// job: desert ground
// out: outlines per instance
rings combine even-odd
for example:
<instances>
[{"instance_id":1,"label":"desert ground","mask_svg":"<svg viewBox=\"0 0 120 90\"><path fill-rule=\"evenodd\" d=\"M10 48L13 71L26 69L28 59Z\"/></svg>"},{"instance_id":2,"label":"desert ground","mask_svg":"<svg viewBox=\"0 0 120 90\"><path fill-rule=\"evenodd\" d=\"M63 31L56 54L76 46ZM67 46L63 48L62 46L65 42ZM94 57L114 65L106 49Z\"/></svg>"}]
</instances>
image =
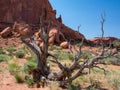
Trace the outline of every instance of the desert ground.
<instances>
[{"instance_id":1,"label":"desert ground","mask_svg":"<svg viewBox=\"0 0 120 90\"><path fill-rule=\"evenodd\" d=\"M73 85L76 85L81 87L81 90L91 90L91 89L86 88L92 86L93 83L93 88L92 90L118 90L115 88L119 88L120 84L119 79L120 70L120 66L110 64L106 65L99 64L101 65L98 66L105 68L108 72L107 76L106 74L105 76L102 70L96 69L92 70L92 73L91 73L87 75L78 77L78 78L73 81ZM25 57L21 58L17 58L17 57L13 55L8 58L10 60L1 61L0 64L0 90L63 90L62 88L58 87L59 86L55 83L50 84L44 87L38 88L35 87L37 86L30 87L25 83L27 82L23 82L21 83L17 82L17 81L14 76L14 72L12 75L11 73L9 65L13 63L14 63L18 66L24 66L24 64L28 62L27 57L30 57L30 55L25 53L26 54ZM24 46L24 45L19 38L14 38L2 39L1 37L0 42L0 47L4 48L6 51L9 46L13 46L14 45L16 49L23 48ZM95 51L98 49L94 47L85 46L82 50L86 50ZM55 68L57 67L57 66L51 63L51 69L56 71L60 69ZM58 50L58 46L54 46L54 50L50 49L49 49L54 55L54 52L56 52L55 48L57 48ZM71 63L71 61L61 60L62 63ZM66 49L62 49L60 48L61 51L63 52L67 52L70 50ZM6 52L7 55L9 55L9 52ZM21 72L23 71L19 71L19 73ZM24 75L25 74L23 74L22 79ZM65 58L63 59L68 59L66 58ZM67 89L66 87L65 90ZM69 90L71 90L70 88ZM77 88L76 90L78 90ZM97 86L94 86L95 85ZM99 88L101 89L98 89Z\"/></svg>"}]
</instances>

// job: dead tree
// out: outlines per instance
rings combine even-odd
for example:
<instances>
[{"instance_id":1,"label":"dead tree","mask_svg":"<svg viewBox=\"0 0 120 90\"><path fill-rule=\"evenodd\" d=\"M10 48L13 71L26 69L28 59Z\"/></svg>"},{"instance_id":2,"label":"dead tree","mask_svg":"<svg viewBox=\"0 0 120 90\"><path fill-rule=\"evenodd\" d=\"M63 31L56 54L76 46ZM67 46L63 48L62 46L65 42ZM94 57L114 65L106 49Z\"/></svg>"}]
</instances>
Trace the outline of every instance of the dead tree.
<instances>
[{"instance_id":1,"label":"dead tree","mask_svg":"<svg viewBox=\"0 0 120 90\"><path fill-rule=\"evenodd\" d=\"M28 35L31 42L27 42L27 40L23 38L20 39L24 42L22 43L24 43L36 54L38 63L37 64L37 68L33 70L36 71L37 69L37 72L33 74L35 75L33 76L35 80L36 80L40 81L41 77L42 76L46 77L48 73L49 72L45 69L47 68L46 65L47 58L50 54L48 52L48 48L49 42L48 44L49 36L48 37L49 29L49 24L48 26L44 26L44 24L45 23L41 22L41 32L42 32L40 36L41 36L41 39L43 43L43 46L41 47L38 46L35 41L33 36Z\"/></svg>"},{"instance_id":2,"label":"dead tree","mask_svg":"<svg viewBox=\"0 0 120 90\"><path fill-rule=\"evenodd\" d=\"M78 31L80 33L81 24L80 26L79 24L77 32Z\"/></svg>"},{"instance_id":3,"label":"dead tree","mask_svg":"<svg viewBox=\"0 0 120 90\"><path fill-rule=\"evenodd\" d=\"M85 60L81 63L79 63L79 59L81 58L82 54L82 47L84 39L82 40L78 50L77 49L77 54L73 55L74 57L74 59L71 65L70 66L62 65L60 61L54 56L49 53L48 52L48 48L49 44L48 43L49 37L48 32L49 34L50 24L50 23L45 24L43 20L42 19L41 17L41 22L40 24L41 28L41 32L42 32L40 36L42 37L40 37L43 43L43 46L41 47L38 46L35 41L33 37L34 36L29 36L29 37L31 41L32 42L27 42L27 40L23 38L20 39L24 42L22 43L24 43L36 54L37 58L38 61L37 66L34 70L33 68L33 77L36 82L40 82L40 81L42 77L46 77L47 79L52 80L59 81L60 83L60 85L64 85L68 83L71 83L73 80L82 75L88 74L88 72L84 72L84 71L87 67L89 70L89 72L91 68L95 67L101 69L105 71L104 69L98 66L96 65L98 65L100 60L108 57L113 56L119 52L120 50L119 51L117 50L111 50L109 46L109 48L105 48L103 44L102 43L102 48L101 53L90 59ZM47 68L47 60L48 56L52 56L54 60L49 60L52 62L56 64L57 64L60 69L60 71L53 73L49 73L49 70ZM101 31L102 31L101 42L104 35L104 31L103 26L105 21L104 17L102 17L101 26L102 26ZM71 48L71 44L69 42L69 48L72 54L73 54L73 52ZM108 52L108 54L105 54L105 52Z\"/></svg>"},{"instance_id":4,"label":"dead tree","mask_svg":"<svg viewBox=\"0 0 120 90\"><path fill-rule=\"evenodd\" d=\"M57 60L52 60L52 62L56 63L60 69L61 71L57 73L56 72L53 76L53 74L50 76L48 76L50 80L51 79L54 78L55 80L60 81L63 86L62 82L63 83L70 83L76 78L82 75L87 74L87 72L84 72L84 69L88 68L90 73L90 69L94 67L104 70L104 72L105 72L104 68L102 68L96 65L100 64L99 63L99 61L105 58L109 58L108 57L116 55L120 50L119 51L117 50L111 50L111 48L109 47L105 48L105 47L102 41L104 34L104 25L105 19L102 15L101 26L102 35L101 37L102 49L100 53L101 54L99 54L92 58L87 60L84 60L83 63L80 64L79 62L79 58L80 59L82 55L82 50L81 52L82 45L84 40L82 40L82 42L77 53L74 57L74 60L72 64L68 67L67 67L63 65ZM69 48L72 53L71 47L69 47ZM76 71L76 72L74 75L73 72ZM106 55L105 53L107 52L108 54Z\"/></svg>"}]
</instances>

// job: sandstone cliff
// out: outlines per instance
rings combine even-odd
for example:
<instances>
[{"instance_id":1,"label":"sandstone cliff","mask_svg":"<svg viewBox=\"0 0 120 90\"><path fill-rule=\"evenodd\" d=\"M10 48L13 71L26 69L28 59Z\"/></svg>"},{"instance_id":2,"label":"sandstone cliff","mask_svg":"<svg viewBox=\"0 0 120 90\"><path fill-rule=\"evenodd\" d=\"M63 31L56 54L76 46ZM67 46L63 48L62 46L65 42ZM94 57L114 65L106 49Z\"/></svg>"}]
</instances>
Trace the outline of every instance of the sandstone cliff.
<instances>
[{"instance_id":1,"label":"sandstone cliff","mask_svg":"<svg viewBox=\"0 0 120 90\"><path fill-rule=\"evenodd\" d=\"M86 38L82 34L75 31L68 27L63 24L62 23L62 22L61 18L56 18L56 10L53 10L52 6L51 5L48 0L0 0L0 28L1 30L5 28L7 26L12 25L12 23L16 22L14 21L19 21L24 22L30 24L38 24L39 22L40 17L42 13L43 9L45 9L46 17L45 16L46 21L51 20L54 24L55 22L56 26L60 26L62 24L62 28L61 30L65 36L68 40L70 39L74 39L80 41L82 37L83 38Z\"/></svg>"},{"instance_id":2,"label":"sandstone cliff","mask_svg":"<svg viewBox=\"0 0 120 90\"><path fill-rule=\"evenodd\" d=\"M120 41L120 39L113 37L104 37L102 40L103 44L107 46L109 46L109 44L113 43L115 41ZM90 43L88 44L97 45L101 45L101 38L100 37L96 37L92 39L90 39L86 40Z\"/></svg>"}]
</instances>

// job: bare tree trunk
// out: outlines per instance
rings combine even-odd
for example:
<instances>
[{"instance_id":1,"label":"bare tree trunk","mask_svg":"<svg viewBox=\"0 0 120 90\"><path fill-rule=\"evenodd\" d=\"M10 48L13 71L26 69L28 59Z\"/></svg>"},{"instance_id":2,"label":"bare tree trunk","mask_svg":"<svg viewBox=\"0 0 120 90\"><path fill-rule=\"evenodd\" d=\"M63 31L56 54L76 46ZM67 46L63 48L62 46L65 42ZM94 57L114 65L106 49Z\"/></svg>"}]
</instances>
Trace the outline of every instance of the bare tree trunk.
<instances>
[{"instance_id":1,"label":"bare tree trunk","mask_svg":"<svg viewBox=\"0 0 120 90\"><path fill-rule=\"evenodd\" d=\"M50 80L55 80L60 82L63 83L64 86L66 83L70 83L75 79L80 76L85 74L89 74L88 73L83 71L87 68L89 69L89 72L91 68L96 67L105 71L104 69L103 69L96 65L99 64L99 60L112 56L113 56L119 52L120 50L118 51L114 51L109 49L111 48L107 48L107 49L104 47L102 39L104 35L104 31L103 26L105 21L104 17L102 17L101 26L102 35L101 38L102 48L101 53L90 59L86 60L83 61L83 63L79 63L79 59L81 58L82 54L82 47L84 40L82 40L78 50L76 50L77 54L74 54L71 48L71 45L69 41L69 48L72 54L73 54L74 60L70 66L66 66L61 64L55 57L55 56L52 55L48 53L48 48L49 44L48 41L50 37L49 36L50 23L45 24L42 19L41 17L40 21L40 25L41 33L40 37L43 43L43 46L41 47L38 46L35 41L33 36L29 36L31 42L27 42L27 40L23 38L20 39L24 42L22 43L24 43L36 54L38 62L37 64L37 68L33 69L33 77L35 81L39 83L42 77L45 77ZM54 73L50 73L49 75L49 71L47 69L47 57L49 56L51 56L55 59L53 60L49 60L51 61L56 64L57 64L60 69L60 71ZM109 52L106 56L105 52ZM74 72L76 71L76 73L72 73Z\"/></svg>"}]
</instances>

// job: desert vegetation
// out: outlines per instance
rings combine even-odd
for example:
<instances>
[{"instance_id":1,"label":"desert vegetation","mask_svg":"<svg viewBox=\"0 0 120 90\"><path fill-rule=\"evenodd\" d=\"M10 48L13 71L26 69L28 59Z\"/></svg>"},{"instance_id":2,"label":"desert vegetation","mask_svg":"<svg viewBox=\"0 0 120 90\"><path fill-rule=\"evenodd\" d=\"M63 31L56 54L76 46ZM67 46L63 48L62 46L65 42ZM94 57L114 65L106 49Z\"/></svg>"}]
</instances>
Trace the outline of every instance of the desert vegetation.
<instances>
[{"instance_id":1,"label":"desert vegetation","mask_svg":"<svg viewBox=\"0 0 120 90\"><path fill-rule=\"evenodd\" d=\"M115 60L120 60L112 57L112 56L110 57L102 60L99 62L103 64L98 64L98 65L106 70L106 74L104 74L104 71L100 69L94 67L93 69L92 67L90 74L85 75L82 75L77 78L73 80L71 84L67 84L65 87L69 90L74 90L85 89L89 90L104 89L111 89L115 90L119 88L120 84L119 75L120 73L119 68L120 70L119 66L114 66L117 64L113 64L117 61ZM28 48L24 48L27 46L22 46L24 47L20 48L24 50L24 52L28 52L29 50L29 53L25 53L24 57L22 57L26 59L26 62L21 65L17 62L23 59L18 57L14 54L15 55L9 55L11 54L7 53L8 48L3 48L4 52L5 53L0 55L0 57L4 57L2 56L1 55L5 55L5 57L6 59L1 61L1 65L2 63L6 63L8 69L10 74L15 78L17 84L18 83L24 83L30 88L35 88L36 86L33 78L31 74L30 67L35 68L37 67L37 59L34 53ZM58 49L58 51L56 48L60 48L57 46L53 46L55 49L51 52L52 55L56 56L57 59L59 59L59 63L60 61L62 65L66 65L66 67L68 67L72 64L73 60L74 62L72 54L70 54L69 50ZM51 81L47 80L47 85L44 87L49 87L50 90L57 90L55 89L61 90L60 86L59 88L59 83L56 81ZM61 69L59 69L58 65L53 62L49 61L46 62L49 63L50 67L50 72L57 72L57 71ZM85 54L83 49L82 51L85 56L80 58L79 60L79 64L80 62L81 64L84 59L93 57L93 55L91 54L87 54L91 52L86 53ZM4 67L0 67L0 73L4 72ZM87 72L90 70L86 69L85 68L84 72L86 74L85 72ZM52 58L53 57L49 57L48 60L51 60ZM99 52L99 48L97 48L98 50ZM16 52L15 50L13 53ZM87 52L86 49L85 52ZM52 47L51 45L50 48ZM16 48L18 47L13 47ZM112 64L111 62L112 60Z\"/></svg>"},{"instance_id":2,"label":"desert vegetation","mask_svg":"<svg viewBox=\"0 0 120 90\"><path fill-rule=\"evenodd\" d=\"M104 24L105 20L103 16L102 15L101 25L101 29L102 33L101 38L101 45L98 47L93 51L89 50L83 50L82 48L84 44L84 39L79 43L76 45L76 49L74 51L72 47L71 41L72 40L68 41L68 49L64 51L60 46L50 45L49 47L49 38L50 38L48 34L51 26L51 22L50 21L45 26L45 22L41 19L43 18L41 15L40 24L40 38L42 42L42 46L38 46L34 38L35 37L31 35L30 36L28 32L25 37L21 37L21 41L25 44L22 48L17 49L17 47L13 46L9 46L9 47L5 49L1 48L0 51L1 55L0 56L2 58L0 61L2 62L6 62L8 65L8 69L11 75L13 75L16 80L17 83L25 83L30 87L38 87L36 88L43 87L49 87L49 89L53 90L64 88L70 90L76 90L85 89L89 90L104 89L111 89L115 90L120 88L119 72L119 68L117 69L113 69L108 66L111 65L118 65L119 67L119 54L120 56L119 49L119 42L114 42L110 44L109 43L109 47L104 46L102 39L104 36ZM16 60L21 58L25 58L27 61L22 65L18 65ZM2 69L1 67L1 71L2 73Z\"/></svg>"}]
</instances>

